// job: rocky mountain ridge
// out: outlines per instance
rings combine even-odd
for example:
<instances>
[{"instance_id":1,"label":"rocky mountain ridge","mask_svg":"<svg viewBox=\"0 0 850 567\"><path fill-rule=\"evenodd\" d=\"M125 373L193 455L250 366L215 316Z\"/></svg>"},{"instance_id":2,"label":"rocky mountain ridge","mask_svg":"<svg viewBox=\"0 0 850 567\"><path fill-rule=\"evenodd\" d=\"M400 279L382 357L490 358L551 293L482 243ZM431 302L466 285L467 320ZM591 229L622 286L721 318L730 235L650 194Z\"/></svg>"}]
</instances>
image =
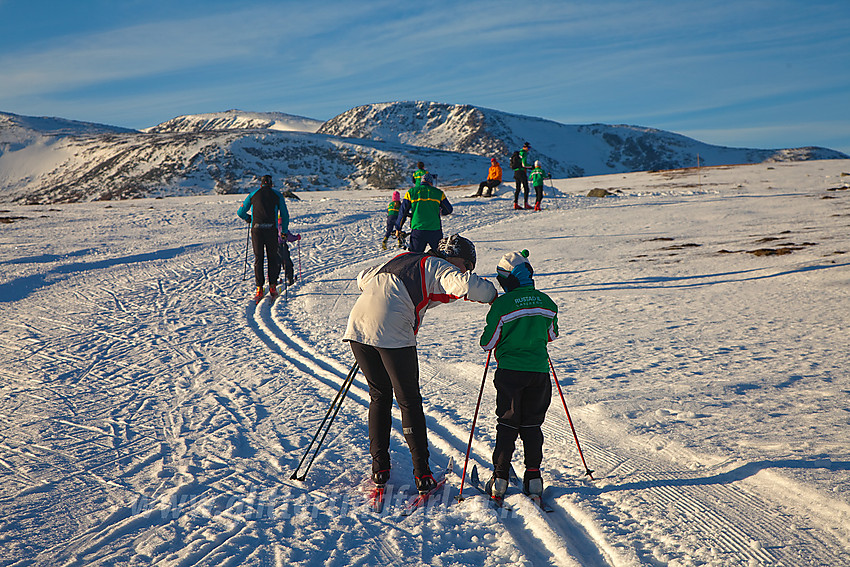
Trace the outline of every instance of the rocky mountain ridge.
<instances>
[{"instance_id":1,"label":"rocky mountain ridge","mask_svg":"<svg viewBox=\"0 0 850 567\"><path fill-rule=\"evenodd\" d=\"M0 112L0 201L36 204L249 191L261 175L271 174L278 186L293 190L406 188L415 163L422 160L444 186L476 183L485 177L491 156L502 161L506 182L512 181L506 158L526 140L532 144L532 159L538 159L556 178L696 166L698 155L702 165L847 158L843 153L823 148L772 150L729 148L709 145L674 133L632 126L571 125L472 106L422 102L394 102L355 107L325 122L281 113L261 113L238 111L181 116L142 131L54 118L35 118Z\"/></svg>"}]
</instances>

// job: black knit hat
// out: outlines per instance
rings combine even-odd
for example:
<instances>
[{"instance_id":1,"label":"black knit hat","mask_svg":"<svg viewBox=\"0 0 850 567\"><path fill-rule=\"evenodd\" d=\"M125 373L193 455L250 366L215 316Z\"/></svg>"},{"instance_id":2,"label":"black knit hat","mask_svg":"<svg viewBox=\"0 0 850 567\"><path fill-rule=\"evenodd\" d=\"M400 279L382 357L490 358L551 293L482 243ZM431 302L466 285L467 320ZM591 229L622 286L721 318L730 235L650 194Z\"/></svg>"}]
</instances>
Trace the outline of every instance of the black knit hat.
<instances>
[{"instance_id":1,"label":"black knit hat","mask_svg":"<svg viewBox=\"0 0 850 567\"><path fill-rule=\"evenodd\" d=\"M470 271L474 270L477 258L474 244L469 240L457 234L453 234L440 240L438 247L438 252L447 258L461 258L470 263L472 267Z\"/></svg>"}]
</instances>

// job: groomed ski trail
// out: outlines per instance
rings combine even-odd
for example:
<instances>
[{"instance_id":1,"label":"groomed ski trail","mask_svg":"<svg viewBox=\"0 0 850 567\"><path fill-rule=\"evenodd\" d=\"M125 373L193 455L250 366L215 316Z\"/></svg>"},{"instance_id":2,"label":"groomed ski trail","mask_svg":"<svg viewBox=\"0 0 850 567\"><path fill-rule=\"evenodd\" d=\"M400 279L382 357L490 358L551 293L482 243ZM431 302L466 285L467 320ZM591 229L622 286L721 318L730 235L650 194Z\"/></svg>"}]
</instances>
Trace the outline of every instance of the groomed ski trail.
<instances>
[{"instance_id":1,"label":"groomed ski trail","mask_svg":"<svg viewBox=\"0 0 850 567\"><path fill-rule=\"evenodd\" d=\"M563 412L555 399L545 424L547 493L556 511L544 516L520 495L509 496L518 514L497 519L482 502L434 508L402 522L359 512L360 501L348 498L369 471L364 410L368 394L359 378L305 484L288 478L352 361L349 350L338 340L348 307L356 297L356 271L392 254L372 252L383 228L383 200L351 216L338 201L310 205L306 214L293 210L295 230L302 233L303 280L292 289L288 300L249 306L251 282L242 282L245 228L234 220L235 196L189 198L199 209L175 207L173 200L83 204L64 211L45 210L38 229L14 225L15 255L4 267L25 266L0 307L8 323L0 341L4 359L0 420L0 566L155 564L160 565L290 565L322 561L330 565L415 564L430 563L561 565L837 565L847 563L849 508L840 497L831 500L786 478L780 468L844 474L849 465L839 460L717 460L638 427L630 416L612 415L604 399L570 407L587 460L598 482L586 482ZM436 330L450 328L454 309L470 309L482 321L487 306L454 305L429 311L422 335L422 386L436 465L452 454L461 463L484 359L475 349L480 328L462 329L447 342ZM458 214L445 220L448 231L469 233L481 250L503 242L522 219L507 211L475 215L481 208L457 206ZM493 442L492 387L487 385L473 451L475 462L486 471ZM555 342L550 350L563 384L593 378L571 358L570 344ZM409 455L395 423L393 483L410 479ZM178 247L161 227L191 226L180 234L194 236ZM566 199L540 216L568 214L573 201ZM576 293L593 293L598 285L571 286ZM41 235L60 232L67 237L46 243ZM559 226L569 226L576 217L558 217ZM680 207L681 198L665 198Z\"/></svg>"},{"instance_id":2,"label":"groomed ski trail","mask_svg":"<svg viewBox=\"0 0 850 567\"><path fill-rule=\"evenodd\" d=\"M551 525L534 506L512 514L513 518L499 518L511 545L520 550L523 556L534 564L601 566L609 565L582 534L576 523L570 522L570 530ZM285 303L261 302L250 316L251 324L262 340L276 351L286 364L297 367L314 379L332 389L327 394L327 405L333 392L339 388L348 369L335 358L329 358L317 350L313 343L304 340L290 324L297 325L297 320L291 321L284 315L288 310ZM327 288L336 284L342 288L341 293L353 293L350 280L339 283L338 272L351 270L354 265L374 263L391 256L391 251L361 255L351 252L341 251L337 248L350 242L347 238L337 241L330 240L321 234L316 234L323 254L332 253L335 258L351 257L355 260L349 264L338 261L322 265L322 270L305 278L307 289L302 292L310 295L310 290L321 287L327 296ZM445 461L452 454L456 460L464 454L467 434L452 418L433 408L426 400L425 408L429 431L429 440L432 450L432 463ZM362 375L358 375L349 391L348 408L343 408L338 419L346 412L351 419L362 420L368 406L369 394ZM471 502L459 507L451 497L447 508L443 502L443 512L455 518L469 513L472 507L476 516L493 516L480 502ZM400 418L394 410L393 440L402 447L402 455L406 445L400 433ZM422 368L423 378L429 382L440 370L429 368ZM481 227L485 224L479 219L465 224ZM448 482L456 485L457 475L450 475ZM318 466L328 458L322 454L317 460ZM335 435L331 434L326 441L326 445L333 443ZM384 538L378 538L382 548L388 545ZM330 309L336 309L338 302L335 298ZM453 225L451 232L470 229L460 229ZM356 404L359 411L354 412L350 406ZM409 468L398 464L394 470ZM360 229L372 238L374 233ZM386 502L384 516L391 502ZM586 555L575 558L578 551ZM368 507L361 504L362 514ZM457 494L453 486L449 494ZM322 281L326 275L331 282ZM355 241L354 247L363 245ZM349 352L346 359L353 360Z\"/></svg>"}]
</instances>

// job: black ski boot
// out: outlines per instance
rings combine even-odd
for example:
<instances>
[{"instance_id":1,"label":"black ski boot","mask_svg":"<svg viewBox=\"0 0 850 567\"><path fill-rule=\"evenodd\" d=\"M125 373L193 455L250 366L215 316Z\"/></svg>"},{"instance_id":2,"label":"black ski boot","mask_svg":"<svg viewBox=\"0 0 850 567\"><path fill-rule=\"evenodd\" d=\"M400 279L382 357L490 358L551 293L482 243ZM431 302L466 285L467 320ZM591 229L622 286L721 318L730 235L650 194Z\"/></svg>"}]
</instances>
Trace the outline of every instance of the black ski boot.
<instances>
[{"instance_id":1,"label":"black ski boot","mask_svg":"<svg viewBox=\"0 0 850 567\"><path fill-rule=\"evenodd\" d=\"M390 469L385 469L373 472L371 478L374 483L379 486L386 485L389 479L390 475Z\"/></svg>"},{"instance_id":2,"label":"black ski boot","mask_svg":"<svg viewBox=\"0 0 850 567\"><path fill-rule=\"evenodd\" d=\"M432 474L429 472L423 475L415 477L415 483L416 487L420 494L425 494L429 492L435 488L437 484Z\"/></svg>"}]
</instances>

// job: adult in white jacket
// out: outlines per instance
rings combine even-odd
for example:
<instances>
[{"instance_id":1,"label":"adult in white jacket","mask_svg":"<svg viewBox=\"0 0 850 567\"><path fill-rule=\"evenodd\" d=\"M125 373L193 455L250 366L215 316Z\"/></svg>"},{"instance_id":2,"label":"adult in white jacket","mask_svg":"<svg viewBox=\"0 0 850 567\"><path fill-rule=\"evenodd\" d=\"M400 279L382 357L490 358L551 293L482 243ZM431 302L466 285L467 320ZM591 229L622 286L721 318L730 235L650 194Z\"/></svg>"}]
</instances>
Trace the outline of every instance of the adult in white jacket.
<instances>
[{"instance_id":1,"label":"adult in white jacket","mask_svg":"<svg viewBox=\"0 0 850 567\"><path fill-rule=\"evenodd\" d=\"M419 385L419 372L416 348L416 335L426 310L433 306L462 299L488 304L496 298L497 292L492 283L474 274L476 256L473 242L455 234L440 240L438 253L404 253L381 265L365 270L359 274L357 281L362 292L351 311L343 340L348 342L370 388L369 426L370 452L372 459L372 479L377 484L385 484L389 478L390 466L389 446L393 392L401 411L403 432L412 456L416 486L421 493L429 490L435 483L430 470L426 425Z\"/></svg>"}]
</instances>

